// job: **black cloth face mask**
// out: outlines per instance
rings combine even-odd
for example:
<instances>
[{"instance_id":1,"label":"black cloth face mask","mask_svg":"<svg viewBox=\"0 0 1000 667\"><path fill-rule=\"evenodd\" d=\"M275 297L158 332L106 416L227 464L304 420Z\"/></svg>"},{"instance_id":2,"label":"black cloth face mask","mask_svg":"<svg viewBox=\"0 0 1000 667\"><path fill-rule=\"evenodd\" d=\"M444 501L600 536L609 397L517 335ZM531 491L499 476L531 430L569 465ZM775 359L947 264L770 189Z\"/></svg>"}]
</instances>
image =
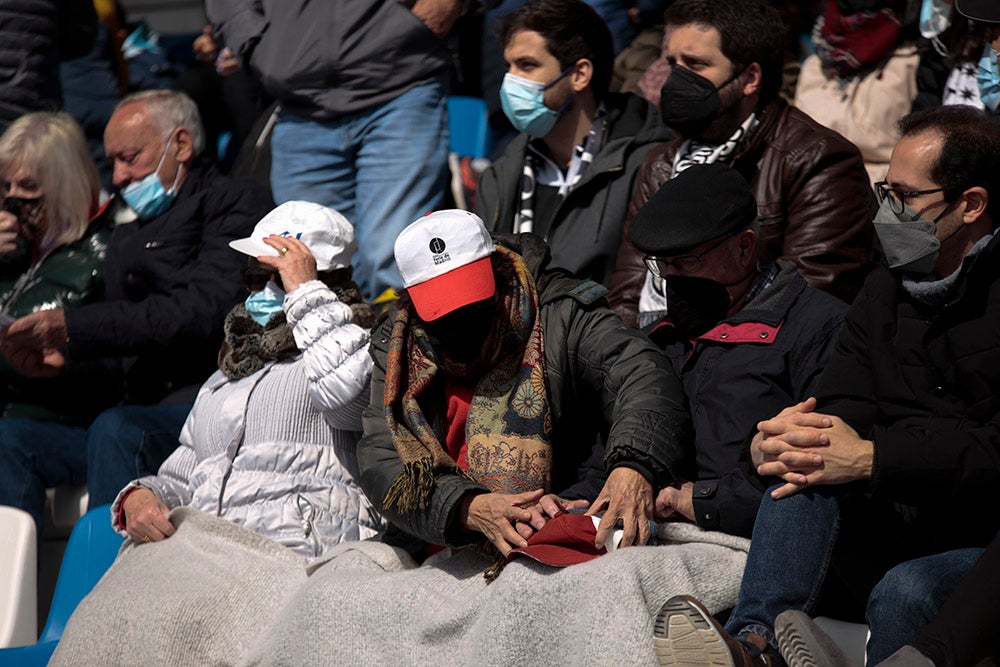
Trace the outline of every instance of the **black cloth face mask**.
<instances>
[{"instance_id":1,"label":"black cloth face mask","mask_svg":"<svg viewBox=\"0 0 1000 667\"><path fill-rule=\"evenodd\" d=\"M735 74L718 87L706 78L684 67L675 66L661 89L661 116L665 124L685 138L701 136L722 111L722 104L719 91L737 78L739 73Z\"/></svg>"},{"instance_id":2,"label":"black cloth face mask","mask_svg":"<svg viewBox=\"0 0 1000 667\"><path fill-rule=\"evenodd\" d=\"M678 330L688 338L696 338L710 329L724 319L730 306L730 297L725 287L720 283L704 278L681 276L668 276L663 279L670 320Z\"/></svg>"},{"instance_id":3,"label":"black cloth face mask","mask_svg":"<svg viewBox=\"0 0 1000 667\"><path fill-rule=\"evenodd\" d=\"M30 198L8 196L2 199L2 209L14 215L22 226L23 236L32 239L38 236L40 231L38 223L43 207L44 197Z\"/></svg>"}]
</instances>

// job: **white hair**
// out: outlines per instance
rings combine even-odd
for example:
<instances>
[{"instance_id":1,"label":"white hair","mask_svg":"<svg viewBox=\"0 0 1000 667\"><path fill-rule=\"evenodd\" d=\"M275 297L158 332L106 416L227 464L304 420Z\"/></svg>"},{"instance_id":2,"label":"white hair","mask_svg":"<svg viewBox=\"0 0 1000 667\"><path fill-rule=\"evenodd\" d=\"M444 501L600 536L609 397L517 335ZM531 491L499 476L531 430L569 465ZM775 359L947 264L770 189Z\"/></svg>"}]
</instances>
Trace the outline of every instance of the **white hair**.
<instances>
[{"instance_id":1,"label":"white hair","mask_svg":"<svg viewBox=\"0 0 1000 667\"><path fill-rule=\"evenodd\" d=\"M141 91L128 95L117 104L115 111L133 103L144 103L151 117L159 124L164 136L179 127L184 127L191 134L194 153L196 156L201 154L205 146L205 136L199 112L193 100L184 93L163 89Z\"/></svg>"}]
</instances>

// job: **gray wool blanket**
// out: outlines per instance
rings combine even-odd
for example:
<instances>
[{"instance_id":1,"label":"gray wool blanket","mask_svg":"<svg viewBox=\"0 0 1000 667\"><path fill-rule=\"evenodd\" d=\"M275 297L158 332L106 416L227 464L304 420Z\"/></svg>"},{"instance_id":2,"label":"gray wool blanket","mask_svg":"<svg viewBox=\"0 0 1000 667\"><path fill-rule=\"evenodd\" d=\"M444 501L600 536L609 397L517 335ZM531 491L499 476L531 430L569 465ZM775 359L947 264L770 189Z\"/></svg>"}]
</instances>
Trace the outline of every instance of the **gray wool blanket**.
<instances>
[{"instance_id":1,"label":"gray wool blanket","mask_svg":"<svg viewBox=\"0 0 1000 667\"><path fill-rule=\"evenodd\" d=\"M182 507L171 514L178 531L164 542L142 545L126 542L118 559L73 615L50 665L316 665L335 664L386 665L551 665L656 664L652 646L652 618L670 595L693 594L714 612L734 605L749 541L685 524L660 525L661 546L624 549L585 563L558 570L521 557L509 564L495 582L487 586L482 574L489 561L472 550L444 551L417 567L405 552L376 542L343 543L318 562L310 562L266 538L217 518Z\"/></svg>"}]
</instances>

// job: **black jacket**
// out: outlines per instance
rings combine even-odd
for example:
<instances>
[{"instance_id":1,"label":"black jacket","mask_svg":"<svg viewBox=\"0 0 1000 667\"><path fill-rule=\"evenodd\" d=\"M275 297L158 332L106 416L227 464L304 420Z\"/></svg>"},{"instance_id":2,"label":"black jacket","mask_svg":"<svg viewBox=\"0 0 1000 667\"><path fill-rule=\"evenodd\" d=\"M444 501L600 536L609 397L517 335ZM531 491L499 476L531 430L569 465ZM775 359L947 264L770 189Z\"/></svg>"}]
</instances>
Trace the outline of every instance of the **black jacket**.
<instances>
[{"instance_id":1,"label":"black jacket","mask_svg":"<svg viewBox=\"0 0 1000 667\"><path fill-rule=\"evenodd\" d=\"M571 278L559 271L545 271L548 250L536 236L526 234L500 240L504 245L522 254L538 283L547 370L547 387L553 420L553 458L551 490L565 497L594 499L603 485L605 474L593 475L588 470L596 436L600 434L606 443L603 470L625 465L640 471L657 487L670 484L690 442L689 422L681 384L662 354L639 332L623 325L602 300L606 290L595 283ZM398 541L398 529L429 543L455 545L478 539L457 525L454 512L465 494L486 492L487 488L456 475L439 476L427 509L404 513L381 507L388 488L403 469L392 442L383 411L384 380L392 316L382 318L373 331L370 350L375 363L372 379L372 400L363 417L365 435L358 445L360 483L366 494L391 522L397 535L387 534L387 541ZM431 418L442 441L441 420Z\"/></svg>"},{"instance_id":2,"label":"black jacket","mask_svg":"<svg viewBox=\"0 0 1000 667\"><path fill-rule=\"evenodd\" d=\"M609 130L605 144L581 179L558 206L545 238L552 251L552 265L608 285L622 235L622 228L638 170L648 152L655 146L674 136L663 124L657 109L642 98L631 94L611 94L605 102ZM512 141L502 156L481 175L476 196L476 211L493 234L511 233L520 200L520 183L529 137L522 133Z\"/></svg>"},{"instance_id":3,"label":"black jacket","mask_svg":"<svg viewBox=\"0 0 1000 667\"><path fill-rule=\"evenodd\" d=\"M103 383L124 375L127 402L153 403L182 388L190 388L191 402L198 387L215 369L225 315L246 293L238 273L246 264L246 256L228 247L230 240L248 236L273 204L254 182L229 179L210 166L194 165L184 181L176 199L167 211L152 220L119 224L112 233L105 264L105 301L66 310L69 372L91 374L98 371Z\"/></svg>"},{"instance_id":4,"label":"black jacket","mask_svg":"<svg viewBox=\"0 0 1000 667\"><path fill-rule=\"evenodd\" d=\"M840 416L862 436L875 442L875 464L869 490L874 498L919 507L928 540L939 540L951 549L957 544L988 544L1000 527L1000 516L994 510L1000 502L1000 235L961 269L957 290L944 308L930 309L911 300L888 269L880 267L873 272L849 312L836 347L818 387L819 411Z\"/></svg>"},{"instance_id":5,"label":"black jacket","mask_svg":"<svg viewBox=\"0 0 1000 667\"><path fill-rule=\"evenodd\" d=\"M764 486L754 475L746 475L739 463L747 438L754 432L756 423L811 395L817 380L830 356L847 307L842 301L808 286L791 262L779 261L780 271L772 283L740 311L691 342L671 325L668 318L648 328L653 342L661 347L682 379L688 398L695 432L694 495L695 523L704 528L750 537Z\"/></svg>"}]
</instances>

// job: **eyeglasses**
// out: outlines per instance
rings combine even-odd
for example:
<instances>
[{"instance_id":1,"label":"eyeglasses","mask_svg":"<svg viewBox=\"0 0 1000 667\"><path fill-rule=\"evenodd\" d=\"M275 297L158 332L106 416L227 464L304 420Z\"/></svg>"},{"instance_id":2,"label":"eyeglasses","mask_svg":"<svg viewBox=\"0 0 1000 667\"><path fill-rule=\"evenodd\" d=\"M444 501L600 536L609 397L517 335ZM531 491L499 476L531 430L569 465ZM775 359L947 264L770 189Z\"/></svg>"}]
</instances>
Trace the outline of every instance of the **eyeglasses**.
<instances>
[{"instance_id":1,"label":"eyeglasses","mask_svg":"<svg viewBox=\"0 0 1000 667\"><path fill-rule=\"evenodd\" d=\"M702 252L697 254L691 254L681 255L669 260L648 255L644 257L644 262L649 271L659 277L664 277L667 273L667 269L672 266L679 271L686 273L697 272L702 266L702 259L711 252L719 247L733 236L726 236Z\"/></svg>"},{"instance_id":2,"label":"eyeglasses","mask_svg":"<svg viewBox=\"0 0 1000 667\"><path fill-rule=\"evenodd\" d=\"M250 292L257 292L263 290L268 282L272 280L277 273L276 271L257 267L251 267L241 269L241 275L245 285Z\"/></svg>"},{"instance_id":3,"label":"eyeglasses","mask_svg":"<svg viewBox=\"0 0 1000 667\"><path fill-rule=\"evenodd\" d=\"M880 203L888 199L893 212L900 215L904 212L906 200L917 196L936 193L944 191L944 188L938 188L915 191L903 191L893 188L888 187L888 181L881 181L874 184L876 194Z\"/></svg>"}]
</instances>

